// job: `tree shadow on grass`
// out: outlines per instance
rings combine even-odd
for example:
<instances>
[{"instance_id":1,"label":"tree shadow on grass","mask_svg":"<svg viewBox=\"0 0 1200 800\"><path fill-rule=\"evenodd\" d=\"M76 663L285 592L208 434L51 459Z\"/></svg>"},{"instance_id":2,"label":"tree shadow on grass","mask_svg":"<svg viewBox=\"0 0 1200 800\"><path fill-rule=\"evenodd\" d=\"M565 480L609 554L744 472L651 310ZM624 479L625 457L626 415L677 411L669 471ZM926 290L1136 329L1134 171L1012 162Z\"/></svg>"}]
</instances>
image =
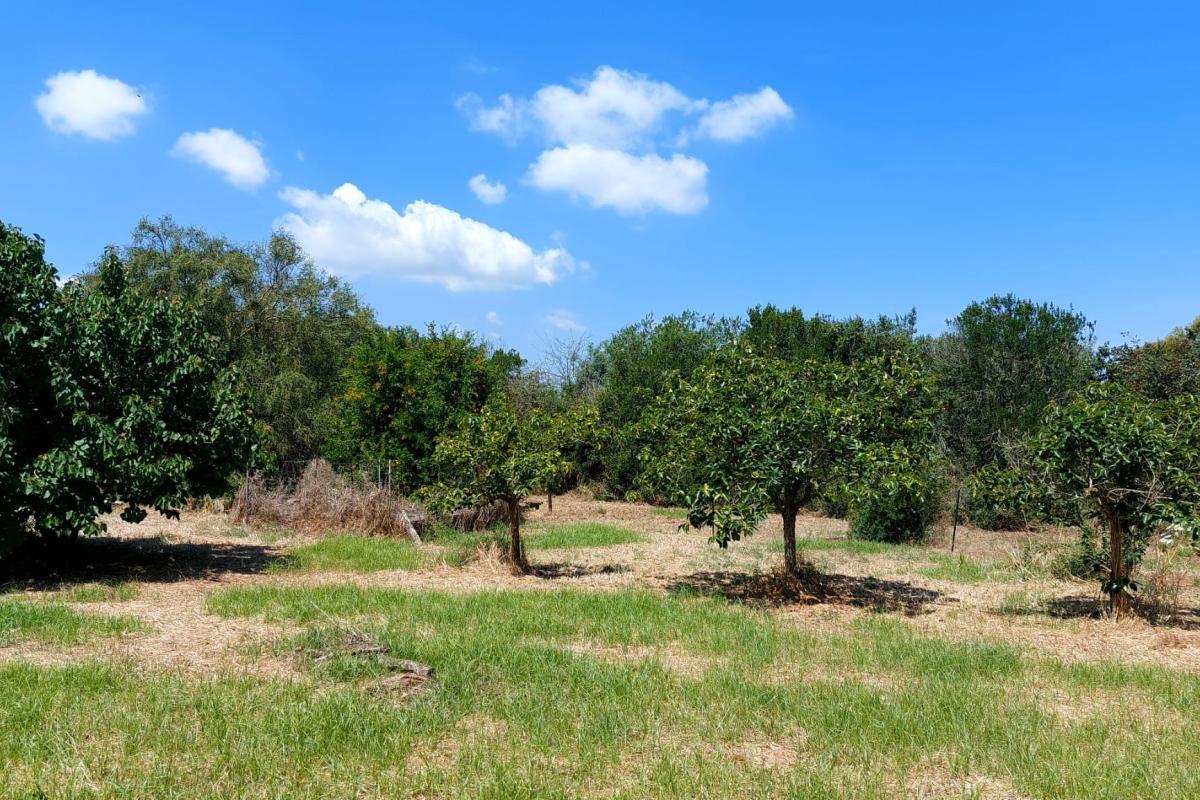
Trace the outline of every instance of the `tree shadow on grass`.
<instances>
[{"instance_id":1,"label":"tree shadow on grass","mask_svg":"<svg viewBox=\"0 0 1200 800\"><path fill-rule=\"evenodd\" d=\"M1045 614L1058 619L1102 619L1107 616L1105 599L1098 595L1090 596L1074 595L1045 601L1043 608ZM1185 630L1200 630L1200 608L1182 606L1168 611L1153 608L1139 598L1134 600L1133 607L1134 614L1152 625Z\"/></svg>"},{"instance_id":2,"label":"tree shadow on grass","mask_svg":"<svg viewBox=\"0 0 1200 800\"><path fill-rule=\"evenodd\" d=\"M629 572L629 567L622 565L607 564L589 565L581 565L561 562L543 563L531 565L529 574L546 580L578 578L597 575L619 574Z\"/></svg>"},{"instance_id":3,"label":"tree shadow on grass","mask_svg":"<svg viewBox=\"0 0 1200 800\"><path fill-rule=\"evenodd\" d=\"M795 577L780 573L752 574L728 571L697 572L674 581L666 587L671 593L690 592L714 595L756 606L775 607L828 604L849 606L883 612L896 612L911 616L928 613L935 602L954 601L939 592L899 581L825 573L808 568Z\"/></svg>"},{"instance_id":4,"label":"tree shadow on grass","mask_svg":"<svg viewBox=\"0 0 1200 800\"><path fill-rule=\"evenodd\" d=\"M35 539L0 561L0 592L25 589L53 590L74 584L90 582L115 583L126 581L153 582L172 582L200 579L214 579L224 574L253 574L263 572L286 557L281 549L265 545L245 543L177 543L158 537L128 539L105 536L81 539L75 542L45 543Z\"/></svg>"}]
</instances>

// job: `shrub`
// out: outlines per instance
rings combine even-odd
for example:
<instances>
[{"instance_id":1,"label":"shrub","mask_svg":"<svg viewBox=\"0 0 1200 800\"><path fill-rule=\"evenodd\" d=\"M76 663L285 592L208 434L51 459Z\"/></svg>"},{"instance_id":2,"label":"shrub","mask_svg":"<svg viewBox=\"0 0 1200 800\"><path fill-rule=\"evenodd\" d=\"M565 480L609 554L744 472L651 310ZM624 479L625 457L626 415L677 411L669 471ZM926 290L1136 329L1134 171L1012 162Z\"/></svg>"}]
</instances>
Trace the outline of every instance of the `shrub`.
<instances>
[{"instance_id":1,"label":"shrub","mask_svg":"<svg viewBox=\"0 0 1200 800\"><path fill-rule=\"evenodd\" d=\"M1005 469L989 463L972 476L966 485L966 515L974 525L987 530L1026 530L1031 520L1047 520L1050 516L1050 502L1044 483L1039 482L1029 473L1014 469Z\"/></svg>"},{"instance_id":2,"label":"shrub","mask_svg":"<svg viewBox=\"0 0 1200 800\"><path fill-rule=\"evenodd\" d=\"M45 263L42 243L0 223L0 312L8 313L0 341L0 492L4 493L0 533L34 532L50 539L100 533L105 528L99 517L123 501L122 517L135 523L146 517L146 507L174 517L190 498L226 492L233 474L243 469L254 452L255 439L248 399L218 340L205 331L193 311L176 301L149 299L129 289L122 262L110 251L100 266L94 288L71 283L60 292L53 284L54 270Z\"/></svg>"},{"instance_id":3,"label":"shrub","mask_svg":"<svg viewBox=\"0 0 1200 800\"><path fill-rule=\"evenodd\" d=\"M850 484L848 490L848 505L852 536L867 540L897 543L923 540L942 511L945 489L943 474L931 451L923 447L911 448L904 445L875 445L859 456L867 464L861 471L861 480Z\"/></svg>"}]
</instances>

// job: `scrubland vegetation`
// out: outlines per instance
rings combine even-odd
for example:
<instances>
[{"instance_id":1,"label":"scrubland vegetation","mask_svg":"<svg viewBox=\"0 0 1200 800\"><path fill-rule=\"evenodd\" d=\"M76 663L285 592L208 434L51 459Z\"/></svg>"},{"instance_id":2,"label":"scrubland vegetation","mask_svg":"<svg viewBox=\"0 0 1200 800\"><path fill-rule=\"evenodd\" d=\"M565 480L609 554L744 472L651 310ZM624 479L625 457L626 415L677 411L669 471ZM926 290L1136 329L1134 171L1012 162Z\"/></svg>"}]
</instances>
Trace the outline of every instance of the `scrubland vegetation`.
<instances>
[{"instance_id":1,"label":"scrubland vegetation","mask_svg":"<svg viewBox=\"0 0 1200 800\"><path fill-rule=\"evenodd\" d=\"M562 339L535 365L455 328L383 328L346 285L320 271L286 235L246 247L166 219L141 223L128 246L107 251L92 272L60 284L37 239L0 224L0 797L724 797L1187 798L1199 794L1200 644L1200 321L1150 344L1098 344L1081 312L1008 296L971 303L938 336L917 335L915 312L882 319L835 319L769 304L730 320L689 313L637 322L599 343Z\"/></svg>"}]
</instances>

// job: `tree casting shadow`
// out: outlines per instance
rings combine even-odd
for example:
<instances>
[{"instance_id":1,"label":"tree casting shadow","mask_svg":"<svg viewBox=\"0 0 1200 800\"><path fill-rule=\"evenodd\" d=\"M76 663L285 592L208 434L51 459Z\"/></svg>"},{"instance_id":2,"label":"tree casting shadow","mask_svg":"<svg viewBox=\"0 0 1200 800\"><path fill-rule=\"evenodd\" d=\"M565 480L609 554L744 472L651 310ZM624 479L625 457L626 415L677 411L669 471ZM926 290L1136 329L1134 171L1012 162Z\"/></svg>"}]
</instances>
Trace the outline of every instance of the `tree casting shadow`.
<instances>
[{"instance_id":1,"label":"tree casting shadow","mask_svg":"<svg viewBox=\"0 0 1200 800\"><path fill-rule=\"evenodd\" d=\"M695 592L720 596L733 601L768 607L827 604L844 605L884 612L896 612L911 616L930 612L931 604L944 599L942 593L899 581L825 573L810 568L795 576L778 573L752 574L728 571L707 571L694 573L668 584L669 592Z\"/></svg>"},{"instance_id":2,"label":"tree casting shadow","mask_svg":"<svg viewBox=\"0 0 1200 800\"><path fill-rule=\"evenodd\" d=\"M50 544L35 539L10 556L0 560L0 591L19 589L55 590L75 583L136 581L145 582L171 582L199 579L213 579L223 574L253 574L262 572L285 558L284 551L270 546L246 543L174 543L160 537L128 539L105 536Z\"/></svg>"}]
</instances>

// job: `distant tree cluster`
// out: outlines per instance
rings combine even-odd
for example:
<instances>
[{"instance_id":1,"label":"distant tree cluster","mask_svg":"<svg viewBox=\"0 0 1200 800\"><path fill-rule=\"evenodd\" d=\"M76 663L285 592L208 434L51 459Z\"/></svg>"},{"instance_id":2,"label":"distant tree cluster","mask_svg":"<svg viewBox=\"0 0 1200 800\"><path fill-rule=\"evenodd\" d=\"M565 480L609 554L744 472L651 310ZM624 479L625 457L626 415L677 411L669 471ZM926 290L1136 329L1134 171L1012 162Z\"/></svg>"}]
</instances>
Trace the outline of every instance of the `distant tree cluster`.
<instances>
[{"instance_id":1,"label":"distant tree cluster","mask_svg":"<svg viewBox=\"0 0 1200 800\"><path fill-rule=\"evenodd\" d=\"M519 531L520 510L536 492L552 497L583 481L609 497L684 504L691 526L708 528L721 547L753 532L768 512L782 515L787 568L796 570L795 519L805 507L848 518L855 536L896 541L921 539L957 488L974 523L999 530L1048 521L1078 525L1094 541L1114 608L1133 590L1129 572L1154 530L1198 531L1200 319L1156 342L1097 347L1091 321L1073 309L1003 295L970 304L937 336L918 335L915 314L841 319L773 305L751 307L743 317L719 318L691 312L639 321L594 344L581 337L554 340L537 366L456 328L381 327L348 285L319 269L284 232L246 246L165 219L141 221L127 247L106 254L93 270L61 290L37 240L5 227L0 304L0 501L10 510L5 530L62 535L95 532L99 515L121 500L132 519L145 507L170 512L191 496L220 490L258 441L257 468L270 472L317 457L387 471L393 489L423 494L439 505L503 502L511 522L509 556L519 569L526 564Z\"/></svg>"}]
</instances>

